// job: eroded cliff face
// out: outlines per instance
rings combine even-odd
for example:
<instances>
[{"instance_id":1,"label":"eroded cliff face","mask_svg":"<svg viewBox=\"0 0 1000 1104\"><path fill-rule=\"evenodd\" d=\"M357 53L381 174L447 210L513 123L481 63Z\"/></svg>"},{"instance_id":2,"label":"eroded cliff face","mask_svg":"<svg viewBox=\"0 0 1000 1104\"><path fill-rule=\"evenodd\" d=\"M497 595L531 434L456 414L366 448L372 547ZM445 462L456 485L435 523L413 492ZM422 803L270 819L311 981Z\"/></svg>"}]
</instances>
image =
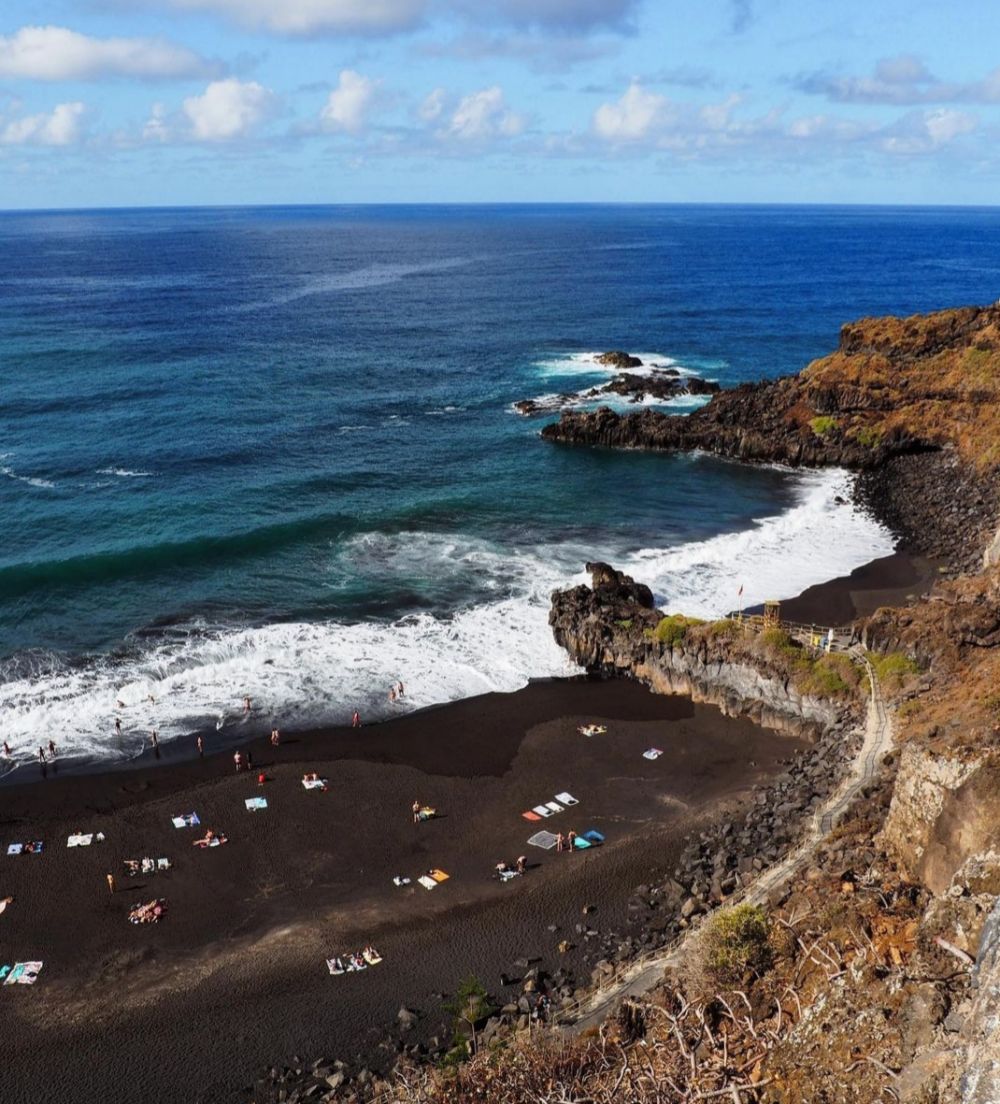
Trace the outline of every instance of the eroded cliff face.
<instances>
[{"instance_id":1,"label":"eroded cliff face","mask_svg":"<svg viewBox=\"0 0 1000 1104\"><path fill-rule=\"evenodd\" d=\"M649 589L605 564L587 564L594 584L553 593L549 620L556 640L577 663L593 672L634 677L660 693L683 694L716 706L729 716L745 716L773 729L798 733L815 732L842 719L845 713L857 708L856 699L839 701L799 692L790 677L788 666L756 645L756 639L731 635L728 623L720 623L718 632L700 628L670 642L656 639L656 630L665 615L655 607Z\"/></svg>"}]
</instances>

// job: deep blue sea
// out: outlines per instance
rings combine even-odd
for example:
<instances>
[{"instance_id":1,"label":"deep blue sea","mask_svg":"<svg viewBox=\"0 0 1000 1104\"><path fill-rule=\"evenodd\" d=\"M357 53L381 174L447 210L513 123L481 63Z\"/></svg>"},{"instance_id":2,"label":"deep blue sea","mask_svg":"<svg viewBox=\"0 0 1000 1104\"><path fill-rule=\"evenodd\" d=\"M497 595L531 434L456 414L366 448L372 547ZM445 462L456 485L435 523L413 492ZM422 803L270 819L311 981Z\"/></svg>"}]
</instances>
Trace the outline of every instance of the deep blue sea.
<instances>
[{"instance_id":1,"label":"deep blue sea","mask_svg":"<svg viewBox=\"0 0 1000 1104\"><path fill-rule=\"evenodd\" d=\"M356 706L369 719L568 670L545 625L550 590L579 576L586 559L608 558L648 581L667 606L710 615L733 607L741 584L746 602L785 596L891 549L890 535L834 499L848 484L843 474L753 470L704 458L630 455L555 447L538 440L541 423L512 413L515 399L583 390L609 377L593 354L613 347L729 385L795 371L835 346L840 323L860 316L992 301L1000 288L1000 211L989 210L656 206L501 206L153 210L2 214L0 220L0 732L23 758L50 736L65 750L132 756L155 727L164 740L200 729L238 725L243 694L254 697L253 726L344 720ZM389 705L385 690L397 678L407 683L405 705ZM695 399L665 407L681 417Z\"/></svg>"}]
</instances>

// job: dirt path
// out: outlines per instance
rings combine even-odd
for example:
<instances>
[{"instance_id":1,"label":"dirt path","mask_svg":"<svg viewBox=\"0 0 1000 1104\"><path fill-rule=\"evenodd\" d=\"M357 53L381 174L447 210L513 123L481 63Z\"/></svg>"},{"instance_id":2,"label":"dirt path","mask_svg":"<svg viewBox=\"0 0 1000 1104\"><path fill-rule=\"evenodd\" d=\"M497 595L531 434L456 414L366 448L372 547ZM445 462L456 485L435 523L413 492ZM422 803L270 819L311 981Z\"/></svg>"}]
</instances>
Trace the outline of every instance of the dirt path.
<instances>
[{"instance_id":1,"label":"dirt path","mask_svg":"<svg viewBox=\"0 0 1000 1104\"><path fill-rule=\"evenodd\" d=\"M860 650L852 650L865 664L871 690L863 743L840 786L814 815L803 841L782 860L767 870L742 894L735 894L727 904L734 904L741 900L753 903L762 903L771 892L805 865L851 804L862 788L874 777L880 760L891 747L893 740L893 726L872 665ZM662 980L665 969L678 963L684 953L687 937L692 932L687 932L671 944L633 962L608 985L596 991L578 1008L567 1009L559 1014L569 1034L578 1034L602 1022L613 1006L624 997L641 995L652 989Z\"/></svg>"}]
</instances>

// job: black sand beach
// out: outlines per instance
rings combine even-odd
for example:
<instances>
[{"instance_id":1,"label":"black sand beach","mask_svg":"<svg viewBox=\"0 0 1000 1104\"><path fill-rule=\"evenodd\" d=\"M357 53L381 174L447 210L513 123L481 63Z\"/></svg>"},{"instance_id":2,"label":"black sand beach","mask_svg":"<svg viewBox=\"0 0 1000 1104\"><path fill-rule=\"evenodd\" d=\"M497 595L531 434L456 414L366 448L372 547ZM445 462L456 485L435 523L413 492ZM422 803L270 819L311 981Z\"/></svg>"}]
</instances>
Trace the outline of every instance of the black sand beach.
<instances>
[{"instance_id":1,"label":"black sand beach","mask_svg":"<svg viewBox=\"0 0 1000 1104\"><path fill-rule=\"evenodd\" d=\"M0 986L0 1025L9 1057L0 1067L0 1099L12 1102L240 1101L261 1067L293 1056L365 1057L404 1004L421 1012L420 1026L408 1041L441 1028L441 996L472 972L503 1002L500 974L525 956L558 965L558 940L572 939L584 903L597 906L588 922L598 929L624 924L627 897L637 884L671 869L683 835L698 819L715 815L781 768L799 743L683 699L654 696L634 683L576 681L536 683L518 693L473 699L365 729L309 733L288 738L275 754L263 740L249 747L269 781L235 773L230 753L158 764L147 768L61 777L2 789L0 894L16 898L0 919L2 962L41 960L45 965L35 986ZM557 831L599 829L606 846L570 855L528 847L525 840L541 826ZM386 961L361 973L330 977L324 959L375 942ZM200 830L172 828L170 816L192 812L231 842L209 851L191 846ZM519 814L567 789L580 804L536 825ZM157 926L128 924L130 906L161 895L169 911ZM122 859L169 856L170 872L125 879ZM502 886L492 876L495 863L525 853L532 864L525 876ZM409 814L414 798L439 809L440 818L415 827ZM5 855L8 842L44 839L42 855ZM307 769L329 778L330 792L305 791L300 778ZM452 876L431 893L414 882L432 867ZM103 831L107 840L69 850L68 834ZM608 725L607 735L586 738L576 728L592 720ZM244 798L267 797L268 809L249 813ZM408 888L391 885L397 872L415 879ZM665 751L656 762L641 757L650 745ZM104 880L113 871L119 890L112 896Z\"/></svg>"}]
</instances>

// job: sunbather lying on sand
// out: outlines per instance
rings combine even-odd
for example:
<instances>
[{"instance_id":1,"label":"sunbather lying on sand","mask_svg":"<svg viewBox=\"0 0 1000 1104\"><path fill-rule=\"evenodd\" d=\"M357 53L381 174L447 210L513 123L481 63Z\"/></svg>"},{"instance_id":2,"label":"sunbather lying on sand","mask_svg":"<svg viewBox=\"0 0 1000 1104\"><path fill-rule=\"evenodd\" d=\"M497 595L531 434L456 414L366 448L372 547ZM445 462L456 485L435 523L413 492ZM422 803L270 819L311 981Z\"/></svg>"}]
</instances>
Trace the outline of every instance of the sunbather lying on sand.
<instances>
[{"instance_id":1,"label":"sunbather lying on sand","mask_svg":"<svg viewBox=\"0 0 1000 1104\"><path fill-rule=\"evenodd\" d=\"M0 914L2 914L6 909L14 900L13 896L7 896L7 897L0 899Z\"/></svg>"},{"instance_id":2,"label":"sunbather lying on sand","mask_svg":"<svg viewBox=\"0 0 1000 1104\"><path fill-rule=\"evenodd\" d=\"M227 837L222 833L217 834L213 830L208 829L205 836L201 839L193 841L193 845L203 848L215 847L223 844L227 842Z\"/></svg>"},{"instance_id":3,"label":"sunbather lying on sand","mask_svg":"<svg viewBox=\"0 0 1000 1104\"><path fill-rule=\"evenodd\" d=\"M157 923L166 911L166 899L155 899L147 903L134 906L129 915L129 921L134 924L149 923Z\"/></svg>"}]
</instances>

